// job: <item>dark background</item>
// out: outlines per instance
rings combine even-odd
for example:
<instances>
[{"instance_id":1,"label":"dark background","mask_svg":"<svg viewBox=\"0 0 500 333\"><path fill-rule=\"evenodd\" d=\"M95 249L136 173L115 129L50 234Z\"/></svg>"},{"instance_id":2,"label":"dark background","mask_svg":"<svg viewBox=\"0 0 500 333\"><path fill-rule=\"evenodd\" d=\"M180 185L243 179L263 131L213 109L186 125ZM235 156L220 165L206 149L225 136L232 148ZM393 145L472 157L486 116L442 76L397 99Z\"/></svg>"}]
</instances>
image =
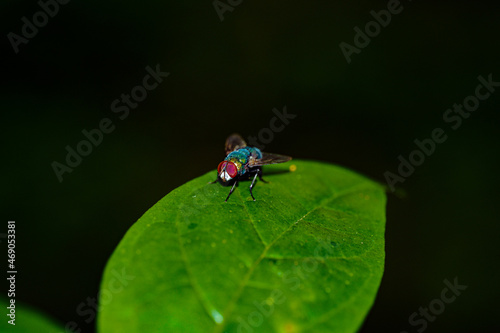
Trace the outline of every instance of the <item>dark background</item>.
<instances>
[{"instance_id":1,"label":"dark background","mask_svg":"<svg viewBox=\"0 0 500 333\"><path fill-rule=\"evenodd\" d=\"M373 20L369 11L386 9L387 1L356 1L337 3L330 1L244 1L220 20L211 1L72 1L60 7L58 14L15 54L6 36L10 32L20 34L23 15L30 19L40 8L36 1L5 1L1 2L2 64L0 97L3 156L1 166L4 233L9 219L17 220L18 301L36 307L61 323L76 321L83 332L94 332L94 322L88 324L76 312L77 305L96 295L105 263L129 227L151 206L176 187L216 167L223 157L224 138L234 131L248 137L269 126L273 108L281 109L286 105L288 112L298 116L266 146L267 151L340 164L384 183L384 171L397 172L399 154L407 157L416 147L413 140L428 138L432 130L441 126L449 137L400 187L401 196L390 194L387 207L386 270L376 301L361 332L417 332L408 322L408 316L441 295L445 279L469 286L425 331L430 332L482 332L498 330L499 293L498 244L498 131L500 88L454 131L443 120L443 112L474 92L479 74L500 81L500 7L486 2L458 1L401 1L403 9L348 65L338 45L341 41L353 44L354 28ZM64 164L66 144L74 148L83 137L81 131L95 129L102 118L110 118L116 127L60 184L51 167L53 160ZM124 121L111 111L111 102L141 83L147 66L171 73Z\"/></svg>"}]
</instances>

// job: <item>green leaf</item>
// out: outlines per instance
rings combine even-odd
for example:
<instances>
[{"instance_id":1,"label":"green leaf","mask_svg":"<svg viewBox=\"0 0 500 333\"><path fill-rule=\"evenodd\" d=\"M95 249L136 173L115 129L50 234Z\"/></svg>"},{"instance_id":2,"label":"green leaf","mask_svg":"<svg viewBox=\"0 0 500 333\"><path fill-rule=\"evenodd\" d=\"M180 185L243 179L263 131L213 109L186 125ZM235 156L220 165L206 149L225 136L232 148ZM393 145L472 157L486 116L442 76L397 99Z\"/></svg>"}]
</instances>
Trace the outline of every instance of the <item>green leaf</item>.
<instances>
[{"instance_id":1,"label":"green leaf","mask_svg":"<svg viewBox=\"0 0 500 333\"><path fill-rule=\"evenodd\" d=\"M106 267L101 287L101 309L98 321L99 332L356 332L373 303L383 274L384 258L385 194L382 186L349 170L333 165L308 161L294 160L285 164L264 167L264 179L271 183L258 182L253 191L257 201L251 199L248 188L250 182L241 182L228 201L224 202L230 188L208 183L216 178L216 172L212 171L172 191L149 210L132 226L113 254Z\"/></svg>"},{"instance_id":2,"label":"green leaf","mask_svg":"<svg viewBox=\"0 0 500 333\"><path fill-rule=\"evenodd\" d=\"M13 304L15 305L14 314L11 310L6 308L12 305L9 300L1 296L0 301L1 307L3 310L2 321L0 324L0 332L32 333L34 332L53 333L64 333L63 325L59 326L47 317L24 305L20 305L17 301ZM12 321L13 318L15 325L10 324L8 321ZM12 312L15 316L15 318L9 316Z\"/></svg>"}]
</instances>

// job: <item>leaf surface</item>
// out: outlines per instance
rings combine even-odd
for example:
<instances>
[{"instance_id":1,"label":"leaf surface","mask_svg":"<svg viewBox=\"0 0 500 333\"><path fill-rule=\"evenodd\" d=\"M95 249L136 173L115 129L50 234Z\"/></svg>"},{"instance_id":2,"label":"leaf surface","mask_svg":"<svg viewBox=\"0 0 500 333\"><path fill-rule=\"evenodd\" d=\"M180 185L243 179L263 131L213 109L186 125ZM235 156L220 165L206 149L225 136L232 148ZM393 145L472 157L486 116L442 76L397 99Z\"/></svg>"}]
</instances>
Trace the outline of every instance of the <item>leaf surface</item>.
<instances>
[{"instance_id":1,"label":"leaf surface","mask_svg":"<svg viewBox=\"0 0 500 333\"><path fill-rule=\"evenodd\" d=\"M144 214L129 230L108 262L101 286L102 295L98 326L101 332L354 332L359 328L373 303L382 277L384 264L385 192L382 186L349 170L334 165L310 161L294 160L284 164L264 167L264 179L271 183L257 182L253 191L257 201L251 199L248 189L250 182L241 182L228 202L224 202L230 188L208 183L217 176L214 170L172 191Z\"/></svg>"}]
</instances>

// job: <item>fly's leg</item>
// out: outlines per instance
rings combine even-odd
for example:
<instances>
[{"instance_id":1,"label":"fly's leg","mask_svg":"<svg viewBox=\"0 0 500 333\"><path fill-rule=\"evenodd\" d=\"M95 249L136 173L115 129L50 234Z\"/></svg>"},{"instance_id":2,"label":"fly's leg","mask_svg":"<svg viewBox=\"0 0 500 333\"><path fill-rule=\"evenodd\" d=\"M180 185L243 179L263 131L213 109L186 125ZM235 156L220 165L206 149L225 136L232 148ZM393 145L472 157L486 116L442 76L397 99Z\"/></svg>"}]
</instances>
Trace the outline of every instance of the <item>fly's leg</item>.
<instances>
[{"instance_id":1,"label":"fly's leg","mask_svg":"<svg viewBox=\"0 0 500 333\"><path fill-rule=\"evenodd\" d=\"M259 172L257 172L254 177L252 182L249 188L250 192L251 195L254 201L256 201L256 200L253 195L252 190L254 186L256 179L259 174Z\"/></svg>"},{"instance_id":2,"label":"fly's leg","mask_svg":"<svg viewBox=\"0 0 500 333\"><path fill-rule=\"evenodd\" d=\"M236 180L229 193L225 201L226 203L227 201L228 200L230 196L233 192L238 182L237 180Z\"/></svg>"},{"instance_id":3,"label":"fly's leg","mask_svg":"<svg viewBox=\"0 0 500 333\"><path fill-rule=\"evenodd\" d=\"M258 175L260 180L265 183L269 183L269 182L264 180L262 177L262 170L260 167L258 170Z\"/></svg>"}]
</instances>

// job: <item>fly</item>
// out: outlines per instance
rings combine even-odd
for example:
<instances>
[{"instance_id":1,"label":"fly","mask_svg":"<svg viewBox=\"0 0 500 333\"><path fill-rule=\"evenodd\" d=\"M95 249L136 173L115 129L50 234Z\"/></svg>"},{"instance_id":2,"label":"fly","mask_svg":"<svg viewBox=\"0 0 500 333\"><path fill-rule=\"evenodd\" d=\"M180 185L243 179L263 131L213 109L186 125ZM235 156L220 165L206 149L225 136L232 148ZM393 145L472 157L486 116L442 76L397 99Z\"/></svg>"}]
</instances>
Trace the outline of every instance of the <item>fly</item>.
<instances>
[{"instance_id":1,"label":"fly","mask_svg":"<svg viewBox=\"0 0 500 333\"><path fill-rule=\"evenodd\" d=\"M249 190L253 200L255 201L252 190L258 176L261 181L266 182L262 178L262 165L283 163L293 159L288 156L261 152L261 150L255 147L249 147L240 135L236 134L232 134L226 141L225 146L226 157L218 166L217 172L218 172L217 180L212 183L219 181L223 186L231 185L231 181L234 183L225 201L229 199L239 181L253 177Z\"/></svg>"}]
</instances>

